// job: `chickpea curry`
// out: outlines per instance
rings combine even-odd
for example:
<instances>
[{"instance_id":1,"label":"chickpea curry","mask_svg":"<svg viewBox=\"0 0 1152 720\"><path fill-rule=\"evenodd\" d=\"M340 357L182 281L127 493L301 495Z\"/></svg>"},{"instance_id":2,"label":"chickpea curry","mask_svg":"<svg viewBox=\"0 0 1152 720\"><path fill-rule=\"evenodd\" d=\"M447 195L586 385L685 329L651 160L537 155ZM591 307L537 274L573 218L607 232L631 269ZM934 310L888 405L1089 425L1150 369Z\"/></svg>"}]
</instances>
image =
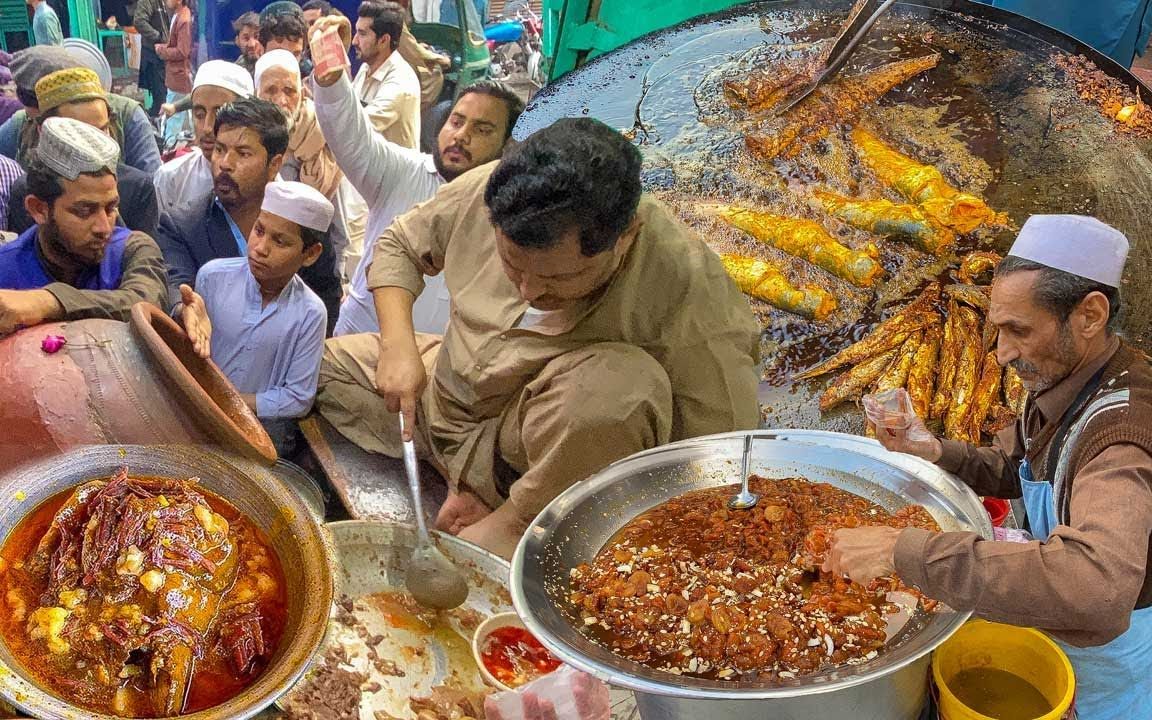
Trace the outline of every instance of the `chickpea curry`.
<instances>
[{"instance_id":1,"label":"chickpea curry","mask_svg":"<svg viewBox=\"0 0 1152 720\"><path fill-rule=\"evenodd\" d=\"M126 717L165 717L209 708L233 697L258 678L276 649L286 618L286 593L280 562L265 536L232 505L200 488L195 480L130 477L124 469L113 478L92 481L45 501L18 525L0 551L0 597L6 610L0 618L0 633L15 658L48 689L72 703L92 711Z\"/></svg>"},{"instance_id":2,"label":"chickpea curry","mask_svg":"<svg viewBox=\"0 0 1152 720\"><path fill-rule=\"evenodd\" d=\"M898 612L888 593L899 589L916 599L924 612L935 606L892 578L878 579L866 587L819 571L833 533L839 528L878 525L940 529L924 507L909 505L891 514L873 502L830 485L797 478L774 480L751 476L751 489L762 497L752 510L731 510L726 506L738 485L693 491L650 509L627 523L592 560L571 570L570 598L577 622L587 636L621 656L672 674L724 680L765 680L786 679L840 665L864 664L877 656L886 642L886 616Z\"/></svg>"}]
</instances>

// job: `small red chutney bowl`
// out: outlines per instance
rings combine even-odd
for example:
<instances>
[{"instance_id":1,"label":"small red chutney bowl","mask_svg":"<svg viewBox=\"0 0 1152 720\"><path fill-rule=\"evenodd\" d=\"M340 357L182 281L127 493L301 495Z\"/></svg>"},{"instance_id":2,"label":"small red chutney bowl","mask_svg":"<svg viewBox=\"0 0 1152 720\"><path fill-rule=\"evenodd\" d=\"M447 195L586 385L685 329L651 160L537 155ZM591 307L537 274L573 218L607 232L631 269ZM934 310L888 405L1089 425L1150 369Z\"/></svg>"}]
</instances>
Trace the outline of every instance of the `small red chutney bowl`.
<instances>
[{"instance_id":1,"label":"small red chutney bowl","mask_svg":"<svg viewBox=\"0 0 1152 720\"><path fill-rule=\"evenodd\" d=\"M994 527L1002 527L1004 522L1007 518L1011 507L1009 501L1002 499L990 497L985 497L982 501L983 505L990 516L991 522Z\"/></svg>"},{"instance_id":2,"label":"small red chutney bowl","mask_svg":"<svg viewBox=\"0 0 1152 720\"><path fill-rule=\"evenodd\" d=\"M526 628L516 612L506 612L488 618L477 629L473 637L472 645L473 655L482 676L489 684L501 690L512 691L559 668L561 664Z\"/></svg>"}]
</instances>

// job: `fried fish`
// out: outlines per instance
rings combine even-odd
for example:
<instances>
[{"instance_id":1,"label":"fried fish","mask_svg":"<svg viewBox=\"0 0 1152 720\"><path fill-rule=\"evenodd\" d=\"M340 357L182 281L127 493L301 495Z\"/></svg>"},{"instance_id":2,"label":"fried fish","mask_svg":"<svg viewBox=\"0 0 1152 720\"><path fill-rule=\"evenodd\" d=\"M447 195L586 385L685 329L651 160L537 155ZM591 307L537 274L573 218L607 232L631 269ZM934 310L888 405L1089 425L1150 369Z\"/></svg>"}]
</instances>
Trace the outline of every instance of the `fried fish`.
<instances>
[{"instance_id":1,"label":"fried fish","mask_svg":"<svg viewBox=\"0 0 1152 720\"><path fill-rule=\"evenodd\" d=\"M982 225L1007 226L1007 216L994 211L979 197L959 191L946 180L937 168L919 162L899 152L865 129L857 127L852 130L852 139L859 156L883 184L895 190L912 202L920 205L924 212L940 224L959 233L969 233Z\"/></svg>"},{"instance_id":2,"label":"fried fish","mask_svg":"<svg viewBox=\"0 0 1152 720\"><path fill-rule=\"evenodd\" d=\"M754 156L771 161L779 156L792 157L812 143L826 136L834 125L851 119L863 109L900 84L936 66L941 56L936 54L891 63L851 76L843 76L817 88L806 98L781 116L769 119L745 135L746 146Z\"/></svg>"},{"instance_id":3,"label":"fried fish","mask_svg":"<svg viewBox=\"0 0 1152 720\"><path fill-rule=\"evenodd\" d=\"M943 334L943 320L938 318L924 329L923 339L916 352L905 386L909 394L913 408L917 415L926 420L929 415Z\"/></svg>"},{"instance_id":4,"label":"fried fish","mask_svg":"<svg viewBox=\"0 0 1152 720\"><path fill-rule=\"evenodd\" d=\"M968 423L975 397L976 387L980 376L982 361L984 357L980 344L980 319L975 311L965 306L959 306L956 311L957 323L954 329L954 336L959 347L959 353L952 382L951 404L944 419L945 436L954 439L966 439L969 428Z\"/></svg>"},{"instance_id":5,"label":"fried fish","mask_svg":"<svg viewBox=\"0 0 1152 720\"><path fill-rule=\"evenodd\" d=\"M874 384L896 357L898 353L895 347L846 371L836 378L826 389L819 399L820 409L826 411L845 401L859 399L869 387Z\"/></svg>"},{"instance_id":6,"label":"fried fish","mask_svg":"<svg viewBox=\"0 0 1152 720\"><path fill-rule=\"evenodd\" d=\"M808 285L798 288L792 285L779 269L767 261L757 258L732 254L722 254L721 259L726 269L741 291L783 310L814 320L824 320L838 307L835 297L819 287Z\"/></svg>"},{"instance_id":7,"label":"fried fish","mask_svg":"<svg viewBox=\"0 0 1152 720\"><path fill-rule=\"evenodd\" d=\"M985 421L988 416L1000 393L1002 370L997 361L995 352L989 352L984 356L982 371L974 392L965 440L972 443L979 443Z\"/></svg>"},{"instance_id":8,"label":"fried fish","mask_svg":"<svg viewBox=\"0 0 1152 720\"><path fill-rule=\"evenodd\" d=\"M938 319L938 314L934 308L940 297L940 284L932 283L917 298L887 319L876 325L870 333L861 340L845 348L829 359L796 376L795 379L806 379L828 373L844 366L857 364L884 352L898 348L909 336Z\"/></svg>"},{"instance_id":9,"label":"fried fish","mask_svg":"<svg viewBox=\"0 0 1152 720\"><path fill-rule=\"evenodd\" d=\"M871 287L884 271L875 258L864 252L848 248L837 241L816 221L777 215L733 206L701 206L706 211L714 211L721 219L764 243L796 257L803 259L827 271L833 275L861 287Z\"/></svg>"},{"instance_id":10,"label":"fried fish","mask_svg":"<svg viewBox=\"0 0 1152 720\"><path fill-rule=\"evenodd\" d=\"M901 237L909 239L920 249L938 256L946 254L956 242L956 234L927 215L916 205L895 203L886 199L857 199L845 197L828 191L816 190L814 194L826 211L858 229L888 237Z\"/></svg>"}]
</instances>

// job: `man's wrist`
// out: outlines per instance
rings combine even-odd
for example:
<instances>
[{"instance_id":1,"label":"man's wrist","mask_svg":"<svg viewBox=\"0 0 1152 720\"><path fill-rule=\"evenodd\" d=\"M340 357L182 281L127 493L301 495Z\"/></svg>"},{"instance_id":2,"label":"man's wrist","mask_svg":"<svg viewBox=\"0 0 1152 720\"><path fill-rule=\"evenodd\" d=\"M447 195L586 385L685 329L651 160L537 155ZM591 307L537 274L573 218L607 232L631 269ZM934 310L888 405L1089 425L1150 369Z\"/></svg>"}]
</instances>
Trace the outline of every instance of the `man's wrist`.
<instances>
[{"instance_id":1,"label":"man's wrist","mask_svg":"<svg viewBox=\"0 0 1152 720\"><path fill-rule=\"evenodd\" d=\"M26 317L22 319L22 324L29 327L48 322L62 320L64 316L63 306L54 294L47 290L36 290L30 292L34 301L30 305Z\"/></svg>"}]
</instances>

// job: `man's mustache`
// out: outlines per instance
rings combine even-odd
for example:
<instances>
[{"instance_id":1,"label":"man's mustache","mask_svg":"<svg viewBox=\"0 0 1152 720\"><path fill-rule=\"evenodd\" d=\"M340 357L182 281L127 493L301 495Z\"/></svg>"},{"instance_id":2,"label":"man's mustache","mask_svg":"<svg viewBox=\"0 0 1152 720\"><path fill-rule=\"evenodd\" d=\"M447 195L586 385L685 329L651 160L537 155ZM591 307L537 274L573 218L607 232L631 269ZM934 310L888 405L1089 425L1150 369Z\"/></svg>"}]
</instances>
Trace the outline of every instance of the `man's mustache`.
<instances>
[{"instance_id":1,"label":"man's mustache","mask_svg":"<svg viewBox=\"0 0 1152 720\"><path fill-rule=\"evenodd\" d=\"M1039 373L1038 368L1033 364L1022 359L1017 359L1009 363L1009 366L1019 374L1036 375Z\"/></svg>"},{"instance_id":2,"label":"man's mustache","mask_svg":"<svg viewBox=\"0 0 1152 720\"><path fill-rule=\"evenodd\" d=\"M457 144L453 144L442 153L442 155L454 150L464 156L467 160L472 161L472 156L468 151Z\"/></svg>"}]
</instances>

